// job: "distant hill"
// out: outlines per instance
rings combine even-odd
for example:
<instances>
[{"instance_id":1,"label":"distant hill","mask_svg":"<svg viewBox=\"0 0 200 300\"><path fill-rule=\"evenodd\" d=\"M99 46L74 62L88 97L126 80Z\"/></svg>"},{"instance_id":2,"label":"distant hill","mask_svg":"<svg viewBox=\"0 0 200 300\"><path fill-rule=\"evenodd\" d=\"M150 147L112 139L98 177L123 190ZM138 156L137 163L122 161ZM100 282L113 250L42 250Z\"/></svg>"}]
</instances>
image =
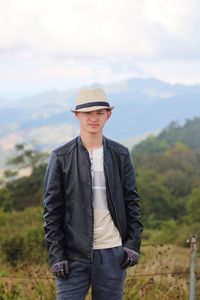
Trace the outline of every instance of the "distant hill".
<instances>
[{"instance_id":1,"label":"distant hill","mask_svg":"<svg viewBox=\"0 0 200 300\"><path fill-rule=\"evenodd\" d=\"M187 120L184 125L180 125L176 122L172 122L169 126L162 130L161 133L156 136L155 135L151 135L143 141L136 145L133 150L134 153L144 154L161 153L171 148L177 144L177 142L181 142L190 148L194 150L200 150L200 118L197 117L191 120Z\"/></svg>"},{"instance_id":2,"label":"distant hill","mask_svg":"<svg viewBox=\"0 0 200 300\"><path fill-rule=\"evenodd\" d=\"M182 123L187 119L196 117L200 117L200 85L191 86L181 85L172 85L153 78L131 78L131 79L103 86L108 94L111 104L115 106L112 117L106 125L104 133L108 137L119 141L132 148L132 146L140 141L150 134L159 132L171 122L176 121ZM20 99L3 101L0 94L0 141L1 165L11 153L16 143L28 143L33 141L42 150L50 150L66 142L78 134L78 124L70 110L74 105L74 101L77 97L78 89L65 90L61 91L53 89L49 91Z\"/></svg>"}]
</instances>

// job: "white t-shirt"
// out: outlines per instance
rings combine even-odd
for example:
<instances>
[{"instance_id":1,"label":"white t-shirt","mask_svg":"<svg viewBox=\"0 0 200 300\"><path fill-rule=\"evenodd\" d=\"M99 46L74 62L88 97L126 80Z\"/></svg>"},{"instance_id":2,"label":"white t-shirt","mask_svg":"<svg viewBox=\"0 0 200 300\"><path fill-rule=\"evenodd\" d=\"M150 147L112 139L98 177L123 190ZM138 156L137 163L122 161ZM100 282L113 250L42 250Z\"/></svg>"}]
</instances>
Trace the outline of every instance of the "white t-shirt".
<instances>
[{"instance_id":1,"label":"white t-shirt","mask_svg":"<svg viewBox=\"0 0 200 300\"><path fill-rule=\"evenodd\" d=\"M103 154L103 147L93 150L89 150L89 152L91 163L92 182L93 194L94 219L94 236L93 249L103 249L120 246L122 245L121 238L118 230L114 224L108 208L107 202L106 187L104 171Z\"/></svg>"}]
</instances>

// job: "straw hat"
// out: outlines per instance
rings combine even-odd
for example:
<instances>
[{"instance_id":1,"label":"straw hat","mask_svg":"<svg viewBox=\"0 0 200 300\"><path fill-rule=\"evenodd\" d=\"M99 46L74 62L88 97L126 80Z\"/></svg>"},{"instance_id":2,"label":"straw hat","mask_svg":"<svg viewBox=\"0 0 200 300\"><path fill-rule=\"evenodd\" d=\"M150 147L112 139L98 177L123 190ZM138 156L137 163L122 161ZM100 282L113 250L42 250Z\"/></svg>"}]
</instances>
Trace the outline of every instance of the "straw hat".
<instances>
[{"instance_id":1,"label":"straw hat","mask_svg":"<svg viewBox=\"0 0 200 300\"><path fill-rule=\"evenodd\" d=\"M70 110L73 112L86 112L103 109L107 109L111 110L115 107L111 107L109 103L105 93L103 89L101 88L91 88L87 89L83 89L79 91L79 94L77 99L76 100L76 106L74 110Z\"/></svg>"}]
</instances>

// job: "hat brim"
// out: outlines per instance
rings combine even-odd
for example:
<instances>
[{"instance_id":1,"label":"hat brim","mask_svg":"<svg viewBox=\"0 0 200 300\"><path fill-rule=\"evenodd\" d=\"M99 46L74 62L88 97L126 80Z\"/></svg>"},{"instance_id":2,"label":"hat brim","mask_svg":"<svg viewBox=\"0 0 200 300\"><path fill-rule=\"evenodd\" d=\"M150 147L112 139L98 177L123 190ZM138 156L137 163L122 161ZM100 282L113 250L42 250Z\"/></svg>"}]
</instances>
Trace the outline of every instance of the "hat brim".
<instances>
[{"instance_id":1,"label":"hat brim","mask_svg":"<svg viewBox=\"0 0 200 300\"><path fill-rule=\"evenodd\" d=\"M106 106L93 106L91 107L83 108L76 110L72 110L70 111L74 113L77 112L88 112L98 110L107 109L105 110L110 110L114 109L114 106L110 107Z\"/></svg>"}]
</instances>

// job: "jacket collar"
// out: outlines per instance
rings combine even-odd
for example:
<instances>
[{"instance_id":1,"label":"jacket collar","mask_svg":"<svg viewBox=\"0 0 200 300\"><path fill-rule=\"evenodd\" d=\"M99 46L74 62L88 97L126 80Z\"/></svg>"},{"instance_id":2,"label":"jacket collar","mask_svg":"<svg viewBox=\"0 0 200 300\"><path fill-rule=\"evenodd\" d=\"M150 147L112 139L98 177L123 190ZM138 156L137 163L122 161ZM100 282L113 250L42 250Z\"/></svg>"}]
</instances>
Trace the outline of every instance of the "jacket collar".
<instances>
[{"instance_id":1,"label":"jacket collar","mask_svg":"<svg viewBox=\"0 0 200 300\"><path fill-rule=\"evenodd\" d=\"M77 140L78 146L84 150L87 150L83 144L81 139L80 134L77 138ZM107 148L107 144L108 142L106 137L104 135L103 138L103 143L104 153Z\"/></svg>"}]
</instances>

